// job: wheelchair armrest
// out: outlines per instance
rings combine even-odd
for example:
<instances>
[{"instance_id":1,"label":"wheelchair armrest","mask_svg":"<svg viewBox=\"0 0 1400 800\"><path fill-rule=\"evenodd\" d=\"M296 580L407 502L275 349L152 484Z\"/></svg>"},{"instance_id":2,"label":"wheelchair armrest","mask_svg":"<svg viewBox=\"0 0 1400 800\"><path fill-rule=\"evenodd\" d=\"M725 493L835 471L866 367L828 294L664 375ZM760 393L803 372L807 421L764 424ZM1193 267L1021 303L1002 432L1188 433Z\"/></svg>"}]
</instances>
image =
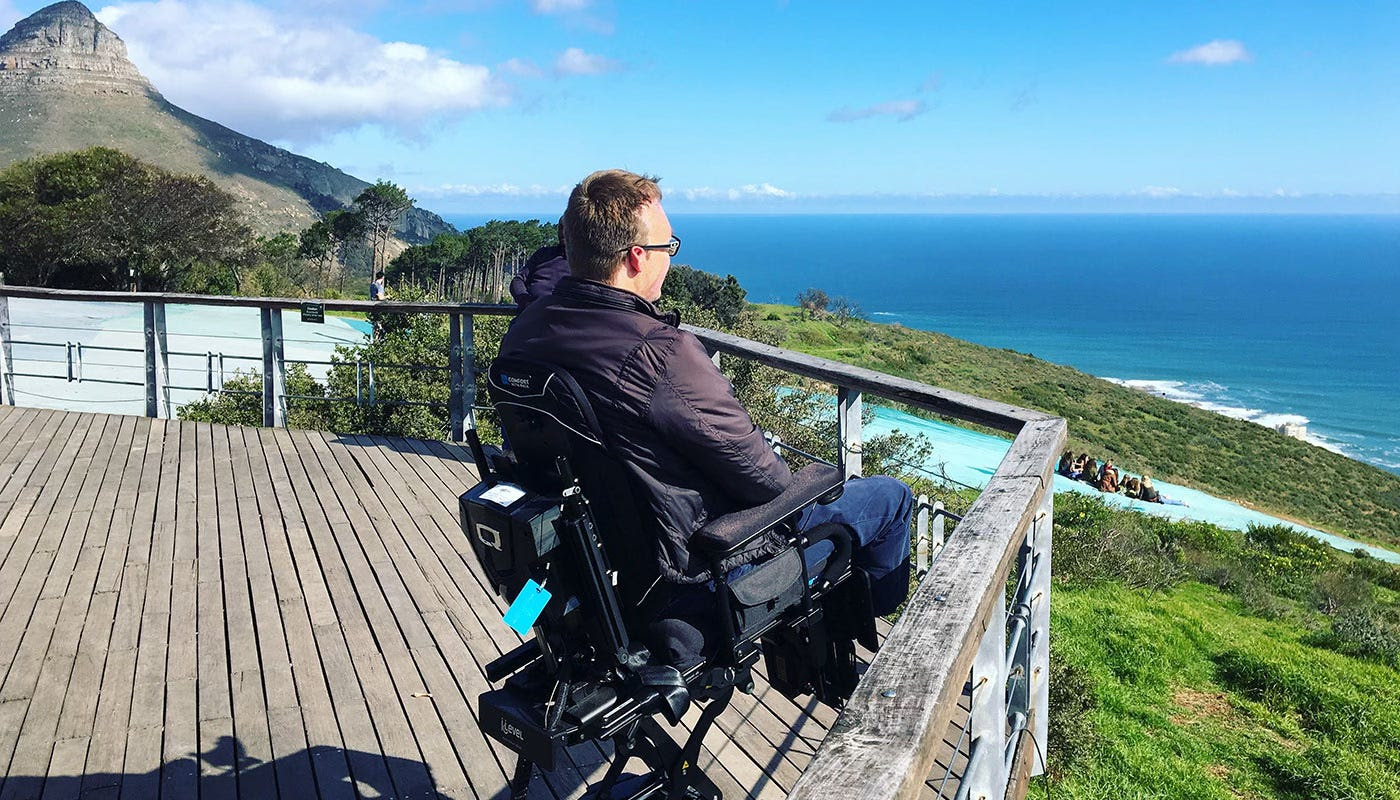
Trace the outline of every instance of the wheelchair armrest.
<instances>
[{"instance_id":1,"label":"wheelchair armrest","mask_svg":"<svg viewBox=\"0 0 1400 800\"><path fill-rule=\"evenodd\" d=\"M713 556L721 556L747 545L755 538L814 502L821 501L829 502L838 496L843 483L840 471L836 467L816 463L808 465L797 472L788 488L772 500L761 505L724 515L715 519L695 533L691 543Z\"/></svg>"}]
</instances>

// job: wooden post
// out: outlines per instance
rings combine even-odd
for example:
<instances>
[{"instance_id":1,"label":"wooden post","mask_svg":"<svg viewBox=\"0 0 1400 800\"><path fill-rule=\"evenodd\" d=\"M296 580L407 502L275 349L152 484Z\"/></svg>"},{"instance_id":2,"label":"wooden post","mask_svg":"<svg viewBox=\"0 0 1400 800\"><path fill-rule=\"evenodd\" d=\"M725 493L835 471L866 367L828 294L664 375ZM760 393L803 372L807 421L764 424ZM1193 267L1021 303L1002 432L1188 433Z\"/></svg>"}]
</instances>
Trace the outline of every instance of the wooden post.
<instances>
[{"instance_id":1,"label":"wooden post","mask_svg":"<svg viewBox=\"0 0 1400 800\"><path fill-rule=\"evenodd\" d=\"M154 418L162 417L162 398L166 417L172 418L169 390L168 346L164 302L148 300L143 302L146 408L146 416Z\"/></svg>"},{"instance_id":2,"label":"wooden post","mask_svg":"<svg viewBox=\"0 0 1400 800\"><path fill-rule=\"evenodd\" d=\"M0 401L12 406L16 405L13 370L13 359L11 341L11 329L9 313L8 296L0 294L0 396Z\"/></svg>"},{"instance_id":3,"label":"wooden post","mask_svg":"<svg viewBox=\"0 0 1400 800\"><path fill-rule=\"evenodd\" d=\"M453 313L449 315L449 405L450 433L452 441L459 442L464 441L464 418L462 405L463 391L463 375L461 326L461 315Z\"/></svg>"},{"instance_id":4,"label":"wooden post","mask_svg":"<svg viewBox=\"0 0 1400 800\"><path fill-rule=\"evenodd\" d=\"M858 390L845 387L838 387L838 466L846 479L862 474L861 452L862 448L862 393Z\"/></svg>"},{"instance_id":5,"label":"wooden post","mask_svg":"<svg viewBox=\"0 0 1400 800\"><path fill-rule=\"evenodd\" d=\"M261 311L261 331L263 350L263 426L268 427L286 427L285 403L285 369L281 309L264 307Z\"/></svg>"}]
</instances>

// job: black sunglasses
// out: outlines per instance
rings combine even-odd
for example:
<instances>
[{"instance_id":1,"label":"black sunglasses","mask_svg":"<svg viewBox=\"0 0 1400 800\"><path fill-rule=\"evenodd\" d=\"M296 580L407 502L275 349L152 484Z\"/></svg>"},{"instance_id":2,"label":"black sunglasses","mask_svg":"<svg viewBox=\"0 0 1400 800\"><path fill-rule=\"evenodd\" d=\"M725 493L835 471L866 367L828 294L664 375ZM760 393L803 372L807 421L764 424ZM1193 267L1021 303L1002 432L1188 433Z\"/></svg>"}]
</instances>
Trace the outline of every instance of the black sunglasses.
<instances>
[{"instance_id":1,"label":"black sunglasses","mask_svg":"<svg viewBox=\"0 0 1400 800\"><path fill-rule=\"evenodd\" d=\"M681 241L677 236L672 235L668 243L662 244L645 245L641 244L630 245L620 249L616 252L621 253L628 251L633 247L639 247L645 250L663 250L667 251L670 257L675 257L680 249Z\"/></svg>"}]
</instances>

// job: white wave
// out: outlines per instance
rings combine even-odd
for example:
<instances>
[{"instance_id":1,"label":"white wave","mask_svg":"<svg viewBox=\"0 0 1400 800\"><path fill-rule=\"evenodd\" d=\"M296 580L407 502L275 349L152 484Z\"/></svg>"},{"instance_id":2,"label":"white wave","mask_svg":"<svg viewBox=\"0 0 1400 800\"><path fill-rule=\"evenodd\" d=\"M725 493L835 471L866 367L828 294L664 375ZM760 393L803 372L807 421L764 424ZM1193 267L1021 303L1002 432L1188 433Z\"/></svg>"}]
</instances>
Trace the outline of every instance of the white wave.
<instances>
[{"instance_id":1,"label":"white wave","mask_svg":"<svg viewBox=\"0 0 1400 800\"><path fill-rule=\"evenodd\" d=\"M1266 411L1261 409L1229 404L1228 387L1211 381L1192 383L1178 380L1126 379L1107 377L1103 379L1117 384L1232 418L1250 422L1275 430L1285 424L1305 426L1310 422L1308 417L1295 413ZM1311 431L1304 433L1304 440L1319 447L1341 455L1349 455L1335 443Z\"/></svg>"}]
</instances>

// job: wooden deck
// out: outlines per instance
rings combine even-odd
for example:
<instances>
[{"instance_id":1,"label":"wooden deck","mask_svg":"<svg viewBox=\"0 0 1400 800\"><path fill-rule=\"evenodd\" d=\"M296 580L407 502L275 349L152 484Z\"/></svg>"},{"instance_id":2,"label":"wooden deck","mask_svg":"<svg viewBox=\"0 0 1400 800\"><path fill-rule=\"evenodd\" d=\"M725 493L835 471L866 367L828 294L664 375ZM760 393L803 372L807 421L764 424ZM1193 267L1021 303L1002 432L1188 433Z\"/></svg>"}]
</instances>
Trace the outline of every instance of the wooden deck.
<instances>
[{"instance_id":1,"label":"wooden deck","mask_svg":"<svg viewBox=\"0 0 1400 800\"><path fill-rule=\"evenodd\" d=\"M500 620L501 607L482 581L457 522L457 496L476 481L466 450L441 442L249 428L0 406L0 798L502 798L514 755L483 736L476 724L475 696L487 688L482 666L520 641ZM793 703L761 682L754 696L739 695L709 736L701 764L729 797L784 797L835 719L831 709ZM532 785L532 798L576 798L601 775L608 753L590 745L574 748L562 768ZM926 795L933 798L943 778L940 770Z\"/></svg>"}]
</instances>

